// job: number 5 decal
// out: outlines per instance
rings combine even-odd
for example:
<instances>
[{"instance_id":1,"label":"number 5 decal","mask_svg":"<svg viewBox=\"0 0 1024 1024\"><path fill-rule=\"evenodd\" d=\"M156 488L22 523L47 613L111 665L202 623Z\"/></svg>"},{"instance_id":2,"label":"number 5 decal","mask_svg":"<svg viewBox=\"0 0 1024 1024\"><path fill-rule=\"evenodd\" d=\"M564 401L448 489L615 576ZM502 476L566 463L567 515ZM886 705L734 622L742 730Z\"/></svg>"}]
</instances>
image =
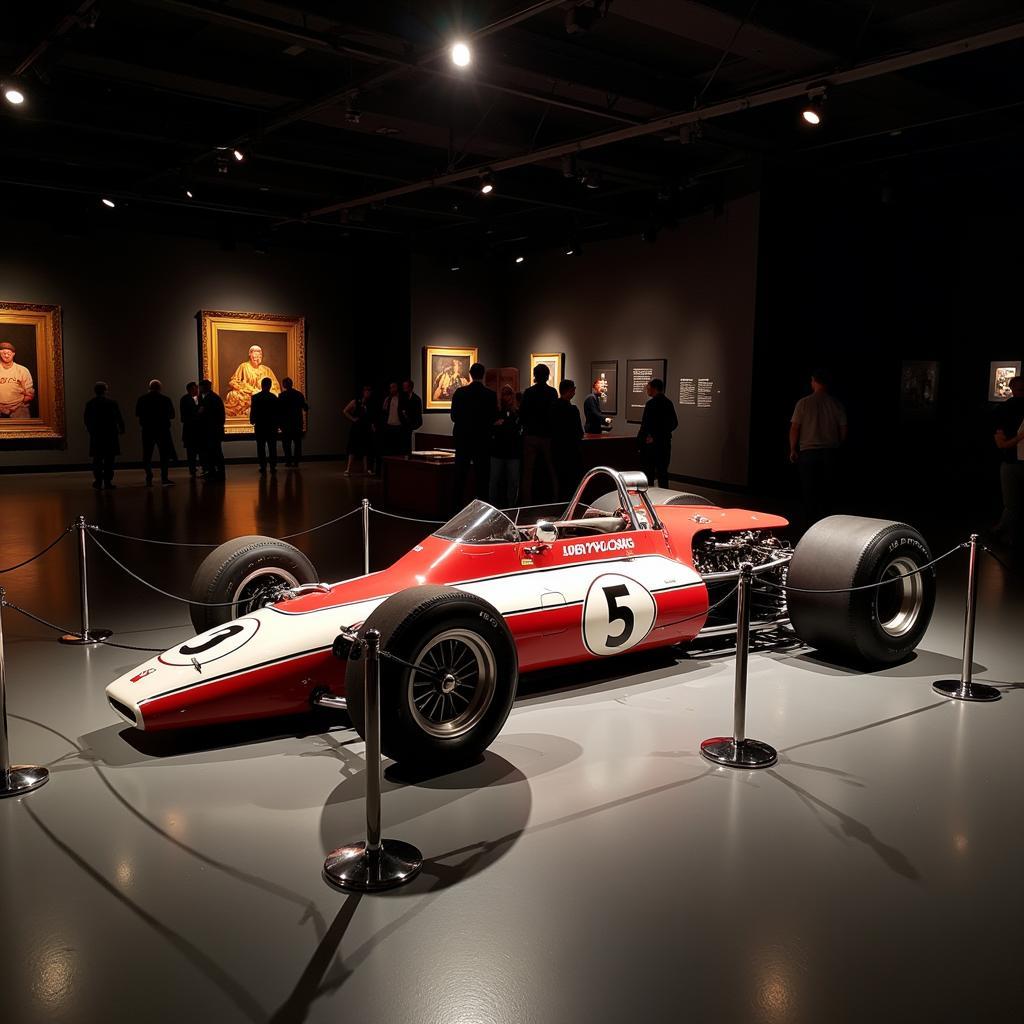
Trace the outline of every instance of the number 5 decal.
<instances>
[{"instance_id":1,"label":"number 5 decal","mask_svg":"<svg viewBox=\"0 0 1024 1024\"><path fill-rule=\"evenodd\" d=\"M605 574L594 580L589 589L584 603L582 628L584 644L593 655L605 656L623 652L637 645L649 634L655 623L657 608L653 596L637 581L619 574Z\"/></svg>"}]
</instances>

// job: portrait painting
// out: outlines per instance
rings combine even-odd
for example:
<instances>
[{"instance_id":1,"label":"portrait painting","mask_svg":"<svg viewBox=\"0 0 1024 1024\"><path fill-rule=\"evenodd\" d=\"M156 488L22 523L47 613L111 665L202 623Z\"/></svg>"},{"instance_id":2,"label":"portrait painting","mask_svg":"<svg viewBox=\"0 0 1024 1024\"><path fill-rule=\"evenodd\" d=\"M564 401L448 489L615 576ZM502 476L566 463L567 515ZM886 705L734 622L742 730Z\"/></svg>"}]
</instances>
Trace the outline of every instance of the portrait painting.
<instances>
[{"instance_id":1,"label":"portrait painting","mask_svg":"<svg viewBox=\"0 0 1024 1024\"><path fill-rule=\"evenodd\" d=\"M8 449L18 447L18 441L65 440L65 418L61 310L61 306L14 302L0 302L0 439Z\"/></svg>"},{"instance_id":2,"label":"portrait painting","mask_svg":"<svg viewBox=\"0 0 1024 1024\"><path fill-rule=\"evenodd\" d=\"M618 361L596 361L591 363L591 377L588 384L592 386L594 382L600 382L599 398L602 412L608 416L617 414L617 396L618 392L617 379Z\"/></svg>"},{"instance_id":3,"label":"portrait painting","mask_svg":"<svg viewBox=\"0 0 1024 1024\"><path fill-rule=\"evenodd\" d=\"M538 365L547 365L550 371L548 384L557 389L565 374L565 353L531 353L530 360L530 384L533 384L533 372Z\"/></svg>"},{"instance_id":4,"label":"portrait painting","mask_svg":"<svg viewBox=\"0 0 1024 1024\"><path fill-rule=\"evenodd\" d=\"M452 396L457 389L470 383L469 369L472 364L478 361L478 349L440 346L425 346L424 353L425 411L447 411L451 409Z\"/></svg>"},{"instance_id":5,"label":"portrait painting","mask_svg":"<svg viewBox=\"0 0 1024 1024\"><path fill-rule=\"evenodd\" d=\"M1009 385L1010 380L1021 374L1022 361L1004 360L992 361L990 367L988 401L993 402L1002 402L1012 397Z\"/></svg>"},{"instance_id":6,"label":"portrait painting","mask_svg":"<svg viewBox=\"0 0 1024 1024\"><path fill-rule=\"evenodd\" d=\"M270 378L272 394L280 394L284 377L291 378L294 387L305 394L305 317L233 311L203 310L199 313L201 360L201 374L212 382L213 389L224 400L226 416L226 434L231 435L252 435L249 419L252 395L260 391L262 378Z\"/></svg>"}]
</instances>

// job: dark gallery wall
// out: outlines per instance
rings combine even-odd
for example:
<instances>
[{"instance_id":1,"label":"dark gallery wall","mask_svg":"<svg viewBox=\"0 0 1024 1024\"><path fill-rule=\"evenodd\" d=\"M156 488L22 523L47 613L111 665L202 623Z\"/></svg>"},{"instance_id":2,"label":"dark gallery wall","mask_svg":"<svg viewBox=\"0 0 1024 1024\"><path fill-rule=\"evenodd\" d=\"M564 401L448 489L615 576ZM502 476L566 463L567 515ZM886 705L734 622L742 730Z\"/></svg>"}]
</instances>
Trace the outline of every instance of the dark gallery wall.
<instances>
[{"instance_id":1,"label":"dark gallery wall","mask_svg":"<svg viewBox=\"0 0 1024 1024\"><path fill-rule=\"evenodd\" d=\"M100 232L90 237L67 237L35 227L18 228L18 241L0 250L0 300L61 305L63 313L64 360L68 437L66 449L0 450L0 467L82 465L88 461L88 441L80 417L95 380L104 378L123 408L128 430L121 449L125 460L139 459L138 430L131 414L150 377L159 377L175 402L187 381L200 376L196 311L205 308L305 315L306 319L307 396L311 409L306 449L310 455L344 452L348 429L340 412L354 391L357 374L384 373L391 362L404 367L408 341L408 269L404 258L274 249L263 255L242 247L227 252L212 241ZM252 441L230 441L225 448L228 458L254 456Z\"/></svg>"}]
</instances>

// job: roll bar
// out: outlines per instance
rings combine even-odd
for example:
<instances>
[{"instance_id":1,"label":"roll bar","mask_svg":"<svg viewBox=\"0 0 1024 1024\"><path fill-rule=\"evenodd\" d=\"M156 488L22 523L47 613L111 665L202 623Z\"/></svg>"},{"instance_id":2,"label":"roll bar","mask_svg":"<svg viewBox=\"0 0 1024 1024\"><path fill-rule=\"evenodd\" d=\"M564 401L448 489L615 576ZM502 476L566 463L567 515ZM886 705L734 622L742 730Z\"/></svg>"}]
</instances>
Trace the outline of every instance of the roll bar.
<instances>
[{"instance_id":1,"label":"roll bar","mask_svg":"<svg viewBox=\"0 0 1024 1024\"><path fill-rule=\"evenodd\" d=\"M647 495L648 483L645 473L634 471L621 472L606 466L599 466L591 469L585 473L573 497L567 506L564 518L574 520L576 508L582 503L582 497L589 483L597 476L604 475L610 478L618 492L622 508L627 512L630 520L630 528L634 530L649 528L660 529L661 524ZM639 497L646 511L648 524L641 523L634 502L630 496L631 490Z\"/></svg>"}]
</instances>

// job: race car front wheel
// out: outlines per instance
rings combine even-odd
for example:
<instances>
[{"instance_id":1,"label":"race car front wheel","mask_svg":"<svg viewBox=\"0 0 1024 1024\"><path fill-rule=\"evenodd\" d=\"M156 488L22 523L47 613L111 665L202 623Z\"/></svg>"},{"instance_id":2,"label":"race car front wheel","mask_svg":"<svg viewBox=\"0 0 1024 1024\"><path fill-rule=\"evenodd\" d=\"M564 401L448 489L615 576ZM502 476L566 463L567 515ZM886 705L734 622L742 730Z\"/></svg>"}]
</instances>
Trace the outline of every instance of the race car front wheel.
<instances>
[{"instance_id":1,"label":"race car front wheel","mask_svg":"<svg viewBox=\"0 0 1024 1024\"><path fill-rule=\"evenodd\" d=\"M241 537L225 543L213 550L200 565L194 576L190 592L190 616L198 633L264 606L282 586L292 587L318 581L316 570L306 556L294 546L273 538L255 535Z\"/></svg>"},{"instance_id":2,"label":"race car front wheel","mask_svg":"<svg viewBox=\"0 0 1024 1024\"><path fill-rule=\"evenodd\" d=\"M795 633L804 642L837 661L860 666L880 667L906 659L918 645L928 626L935 603L934 569L921 569L933 559L927 543L917 530L898 522L851 516L831 516L813 525L796 546L788 571L788 611Z\"/></svg>"},{"instance_id":3,"label":"race car front wheel","mask_svg":"<svg viewBox=\"0 0 1024 1024\"><path fill-rule=\"evenodd\" d=\"M381 747L384 754L413 771L447 771L475 761L496 737L510 713L516 689L518 666L515 644L503 617L487 602L475 595L442 586L421 586L395 594L373 611L359 631L363 635L368 628L380 631ZM365 683L362 657L349 659L345 678L348 712L357 731L365 738Z\"/></svg>"}]
</instances>

